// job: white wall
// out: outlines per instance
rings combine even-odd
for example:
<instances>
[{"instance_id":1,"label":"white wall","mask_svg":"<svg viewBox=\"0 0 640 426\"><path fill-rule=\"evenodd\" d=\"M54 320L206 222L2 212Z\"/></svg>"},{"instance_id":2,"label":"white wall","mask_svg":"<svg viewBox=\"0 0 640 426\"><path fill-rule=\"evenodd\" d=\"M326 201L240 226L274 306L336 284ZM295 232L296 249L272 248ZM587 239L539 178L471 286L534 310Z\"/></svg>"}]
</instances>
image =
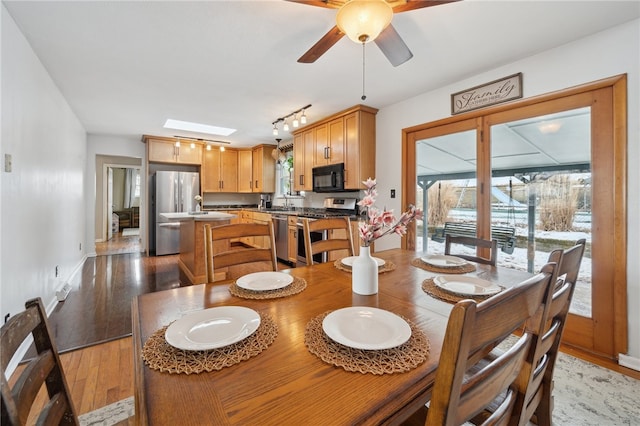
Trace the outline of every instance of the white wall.
<instances>
[{"instance_id":1,"label":"white wall","mask_svg":"<svg viewBox=\"0 0 640 426\"><path fill-rule=\"evenodd\" d=\"M407 206L400 206L402 173L401 162L401 136L402 129L450 116L450 94L518 72L523 72L523 89L525 98L547 93L621 74L628 74L628 199L627 271L629 326L629 355L640 360L640 261L640 223L638 216L640 205L640 147L640 20L636 20L617 27L495 69L474 77L413 98L380 110L377 116L377 160L376 165L379 195L378 203L400 211ZM399 239L391 236L376 241L376 250L382 250L399 246ZM397 192L396 199L389 199L389 191L393 187Z\"/></svg>"},{"instance_id":2,"label":"white wall","mask_svg":"<svg viewBox=\"0 0 640 426\"><path fill-rule=\"evenodd\" d=\"M86 220L84 187L86 156L86 132L3 5L1 10L2 102L2 156L9 153L13 161L12 172L1 172L1 229L0 315L13 314L23 310L25 301L33 297L41 297L50 310L55 304L55 291L79 269L84 259ZM55 277L55 266L59 266L59 278Z\"/></svg>"}]
</instances>

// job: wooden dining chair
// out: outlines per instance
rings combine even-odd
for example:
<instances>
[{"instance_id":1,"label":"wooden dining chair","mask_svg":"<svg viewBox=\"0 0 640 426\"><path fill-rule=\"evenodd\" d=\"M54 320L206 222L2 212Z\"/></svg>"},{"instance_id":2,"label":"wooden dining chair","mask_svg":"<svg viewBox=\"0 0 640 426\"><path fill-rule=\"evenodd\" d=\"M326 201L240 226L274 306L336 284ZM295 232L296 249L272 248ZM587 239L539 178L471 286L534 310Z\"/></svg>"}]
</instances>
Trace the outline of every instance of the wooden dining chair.
<instances>
[{"instance_id":1,"label":"wooden dining chair","mask_svg":"<svg viewBox=\"0 0 640 426\"><path fill-rule=\"evenodd\" d=\"M424 407L413 415L405 424L435 426L457 426L473 419L489 407L494 407L490 416L478 424L505 425L512 421L518 395L524 392L521 372L530 359L534 335L528 326L534 318L540 319L540 310L554 285L556 264L547 264L542 272L520 284L479 303L469 299L460 301L453 307L448 321L429 407ZM507 350L500 353L488 363L483 362L486 358L477 355L488 352L498 344ZM520 337L514 338L511 333L519 329L524 329Z\"/></svg>"},{"instance_id":2,"label":"wooden dining chair","mask_svg":"<svg viewBox=\"0 0 640 426\"><path fill-rule=\"evenodd\" d=\"M313 255L340 250L346 250L346 256L354 256L354 250L350 219L347 217L334 217L330 218L314 219L303 218L303 229L306 257L309 265L313 265ZM322 240L312 241L311 232L323 232L324 236Z\"/></svg>"},{"instance_id":3,"label":"wooden dining chair","mask_svg":"<svg viewBox=\"0 0 640 426\"><path fill-rule=\"evenodd\" d=\"M236 278L247 273L259 271L277 271L277 264L275 240L273 222L267 224L247 223L213 226L205 224L205 237L206 279L209 283L226 279ZM248 237L257 237L260 242L255 246L240 246L232 245L230 241Z\"/></svg>"},{"instance_id":4,"label":"wooden dining chair","mask_svg":"<svg viewBox=\"0 0 640 426\"><path fill-rule=\"evenodd\" d=\"M459 244L467 246L473 246L480 249L490 249L490 257L475 256L464 254L455 254L455 256L474 262L484 264L495 266L497 261L498 240L486 240L478 238L465 236L454 236L447 234L445 238L445 255L454 255L451 252L451 246L454 244Z\"/></svg>"},{"instance_id":5,"label":"wooden dining chair","mask_svg":"<svg viewBox=\"0 0 640 426\"><path fill-rule=\"evenodd\" d=\"M47 317L40 298L26 301L25 310L13 316L1 327L0 336L1 373L2 377L1 387L2 403L1 425L26 425L32 407L41 388L45 384L49 400L37 414L36 424L58 425L79 425L78 421L56 346L51 334ZM6 378L7 368L17 350L28 337L32 335L37 354L20 372L12 387Z\"/></svg>"},{"instance_id":6,"label":"wooden dining chair","mask_svg":"<svg viewBox=\"0 0 640 426\"><path fill-rule=\"evenodd\" d=\"M554 250L550 255L548 261L557 263L557 279L555 287L546 309L543 314L542 327L534 338L535 350L533 355L534 363L534 369L530 371L525 393L521 395L518 404L523 406L518 424L525 426L534 415L538 426L551 426L552 422L553 400L553 375L563 331L576 285L578 275L586 244L586 239L579 239L574 246L566 250Z\"/></svg>"}]
</instances>

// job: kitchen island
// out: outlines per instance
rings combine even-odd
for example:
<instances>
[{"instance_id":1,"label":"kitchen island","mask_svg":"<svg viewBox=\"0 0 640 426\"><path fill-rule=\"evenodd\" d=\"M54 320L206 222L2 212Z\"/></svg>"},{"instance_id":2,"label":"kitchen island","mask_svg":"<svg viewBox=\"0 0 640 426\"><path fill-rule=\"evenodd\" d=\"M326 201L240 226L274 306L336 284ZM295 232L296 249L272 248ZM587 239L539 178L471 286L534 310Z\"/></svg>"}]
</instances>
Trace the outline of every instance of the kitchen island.
<instances>
[{"instance_id":1,"label":"kitchen island","mask_svg":"<svg viewBox=\"0 0 640 426\"><path fill-rule=\"evenodd\" d=\"M235 218L235 215L221 212L199 212L198 214L184 213L161 213L161 216L167 219L180 222L180 240L179 267L191 284L200 284L206 282L206 269L204 235L204 225L210 222L214 226L229 224L231 219ZM229 249L229 241L222 241L214 243L214 252L225 251Z\"/></svg>"}]
</instances>

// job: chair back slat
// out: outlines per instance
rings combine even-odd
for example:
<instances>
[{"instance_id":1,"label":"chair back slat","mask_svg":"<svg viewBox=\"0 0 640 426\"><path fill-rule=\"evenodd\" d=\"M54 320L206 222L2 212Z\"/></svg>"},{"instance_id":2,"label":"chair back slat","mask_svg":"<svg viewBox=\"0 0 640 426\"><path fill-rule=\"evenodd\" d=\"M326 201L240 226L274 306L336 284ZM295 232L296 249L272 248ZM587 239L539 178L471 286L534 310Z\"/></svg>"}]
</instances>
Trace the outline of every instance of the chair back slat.
<instances>
[{"instance_id":1,"label":"chair back slat","mask_svg":"<svg viewBox=\"0 0 640 426\"><path fill-rule=\"evenodd\" d=\"M524 326L531 318L540 317L539 313L555 282L555 264L551 264L535 276L480 303L470 300L462 300L453 307L448 322L431 400L426 419L426 425L459 425L473 418L492 404L496 407L491 416L484 424L507 424L516 408L516 395L523 393L521 372L530 358L533 336ZM477 362L476 353L491 350L497 344L509 346L488 362ZM511 333L524 327L523 334L512 343Z\"/></svg>"},{"instance_id":2,"label":"chair back slat","mask_svg":"<svg viewBox=\"0 0 640 426\"><path fill-rule=\"evenodd\" d=\"M2 418L1 424L19 426L27 424L35 400L44 383L49 400L39 412L36 424L75 425L79 424L55 343L51 335L47 317L40 298L27 301L25 310L13 316L1 328L0 334L1 374ZM7 378L6 368L20 346L30 334L32 336L37 356L28 361L27 365L16 374L17 378L11 377L12 386Z\"/></svg>"},{"instance_id":3,"label":"chair back slat","mask_svg":"<svg viewBox=\"0 0 640 426\"><path fill-rule=\"evenodd\" d=\"M455 256L478 263L491 265L495 266L497 261L498 242L496 239L488 240L466 236L455 236L447 234L445 237L445 255L454 255L451 249L453 244L458 244L468 246L472 246L484 251L489 250L489 257L485 257L477 255L476 256L459 253L455 253Z\"/></svg>"},{"instance_id":4,"label":"chair back slat","mask_svg":"<svg viewBox=\"0 0 640 426\"><path fill-rule=\"evenodd\" d=\"M313 264L313 256L320 253L329 252L340 250L346 250L348 256L353 256L354 250L350 221L348 217L340 217L336 218L327 218L311 220L307 218L303 218L303 235L305 246L306 258L309 265ZM316 241L312 241L311 236L311 232L319 232L322 231L327 231L327 235L324 239ZM335 231L338 230L344 230L344 237L335 236L331 237L328 235L329 231Z\"/></svg>"},{"instance_id":5,"label":"chair back slat","mask_svg":"<svg viewBox=\"0 0 640 426\"><path fill-rule=\"evenodd\" d=\"M204 227L205 237L205 249L206 281L210 283L222 279L234 278L227 268L237 266L240 274L257 270L277 271L277 263L273 222L266 224L248 223L214 226L206 223ZM247 237L262 237L267 242L266 246L243 247L231 247L231 241ZM219 249L221 242L224 249ZM240 268L239 265L243 265L247 268Z\"/></svg>"}]
</instances>

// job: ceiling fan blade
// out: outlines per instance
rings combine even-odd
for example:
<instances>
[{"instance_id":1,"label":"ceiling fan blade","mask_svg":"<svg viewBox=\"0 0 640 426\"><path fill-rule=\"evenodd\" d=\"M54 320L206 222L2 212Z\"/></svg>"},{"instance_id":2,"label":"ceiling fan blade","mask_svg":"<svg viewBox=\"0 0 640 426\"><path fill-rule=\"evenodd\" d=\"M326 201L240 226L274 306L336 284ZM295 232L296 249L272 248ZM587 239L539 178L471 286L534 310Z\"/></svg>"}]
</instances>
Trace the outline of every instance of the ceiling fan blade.
<instances>
[{"instance_id":1,"label":"ceiling fan blade","mask_svg":"<svg viewBox=\"0 0 640 426\"><path fill-rule=\"evenodd\" d=\"M297 3L314 6L335 9L341 7L345 2L345 0L288 0L286 1Z\"/></svg>"},{"instance_id":2,"label":"ceiling fan blade","mask_svg":"<svg viewBox=\"0 0 640 426\"><path fill-rule=\"evenodd\" d=\"M390 24L374 41L393 66L396 67L404 63L414 56L402 39L393 26Z\"/></svg>"},{"instance_id":3,"label":"ceiling fan blade","mask_svg":"<svg viewBox=\"0 0 640 426\"><path fill-rule=\"evenodd\" d=\"M336 25L331 30L324 35L321 39L304 54L299 58L297 62L302 63L312 63L314 62L327 51L337 42L344 36L344 32L343 34Z\"/></svg>"},{"instance_id":4,"label":"ceiling fan blade","mask_svg":"<svg viewBox=\"0 0 640 426\"><path fill-rule=\"evenodd\" d=\"M394 13L397 13L409 11L427 7L435 6L448 3L455 2L461 0L406 0L406 2L397 5L393 5L393 9Z\"/></svg>"}]
</instances>

